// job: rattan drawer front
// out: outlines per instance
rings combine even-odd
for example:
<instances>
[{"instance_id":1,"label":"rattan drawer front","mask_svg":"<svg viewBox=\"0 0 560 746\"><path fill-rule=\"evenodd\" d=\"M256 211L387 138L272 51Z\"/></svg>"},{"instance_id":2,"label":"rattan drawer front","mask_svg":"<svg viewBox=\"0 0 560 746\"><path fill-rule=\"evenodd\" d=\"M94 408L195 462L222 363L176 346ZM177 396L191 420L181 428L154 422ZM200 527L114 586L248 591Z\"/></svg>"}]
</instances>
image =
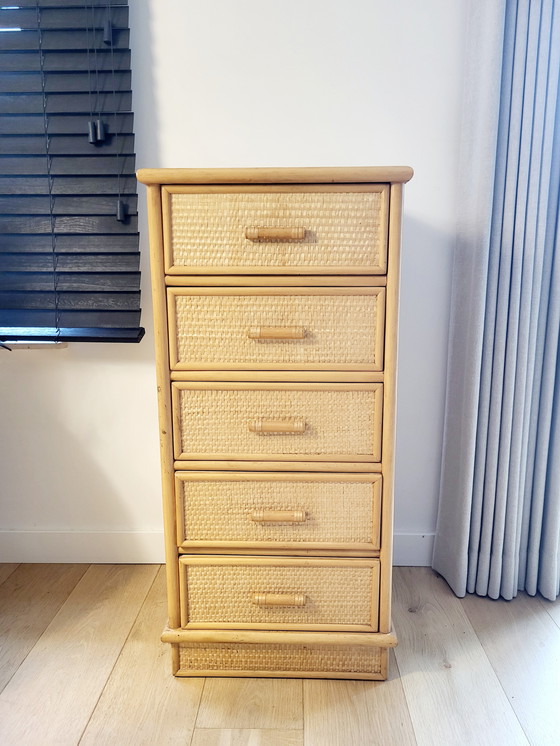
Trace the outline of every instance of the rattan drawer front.
<instances>
[{"instance_id":1,"label":"rattan drawer front","mask_svg":"<svg viewBox=\"0 0 560 746\"><path fill-rule=\"evenodd\" d=\"M170 288L168 292L170 367L178 370L249 369L381 370L383 365L384 312L385 288L254 288L224 289Z\"/></svg>"},{"instance_id":2,"label":"rattan drawer front","mask_svg":"<svg viewBox=\"0 0 560 746\"><path fill-rule=\"evenodd\" d=\"M205 274L285 273L338 274L349 273L382 274L386 272L388 185L382 184L357 185L216 187L168 186L162 190L163 208L165 269L168 274L200 273Z\"/></svg>"},{"instance_id":3,"label":"rattan drawer front","mask_svg":"<svg viewBox=\"0 0 560 746\"><path fill-rule=\"evenodd\" d=\"M350 475L346 474L318 475L299 474L196 472L176 472L178 547L186 552L201 548L211 552L224 551L239 553L258 550L267 553L332 550L372 552L379 549L380 530L381 474Z\"/></svg>"},{"instance_id":4,"label":"rattan drawer front","mask_svg":"<svg viewBox=\"0 0 560 746\"><path fill-rule=\"evenodd\" d=\"M181 582L181 623L184 628L274 629L278 630L301 629L363 631L376 632L378 626L379 561L374 559L307 559L195 557L184 556L180 558Z\"/></svg>"},{"instance_id":5,"label":"rattan drawer front","mask_svg":"<svg viewBox=\"0 0 560 746\"><path fill-rule=\"evenodd\" d=\"M175 455L177 459L210 460L251 459L295 461L381 461L382 384L228 383L207 383L173 382L172 387Z\"/></svg>"},{"instance_id":6,"label":"rattan drawer front","mask_svg":"<svg viewBox=\"0 0 560 746\"><path fill-rule=\"evenodd\" d=\"M316 678L383 679L386 675L387 650L382 648L345 645L333 645L245 644L239 645L228 643L191 643L179 645L179 665L178 676L256 676Z\"/></svg>"}]
</instances>

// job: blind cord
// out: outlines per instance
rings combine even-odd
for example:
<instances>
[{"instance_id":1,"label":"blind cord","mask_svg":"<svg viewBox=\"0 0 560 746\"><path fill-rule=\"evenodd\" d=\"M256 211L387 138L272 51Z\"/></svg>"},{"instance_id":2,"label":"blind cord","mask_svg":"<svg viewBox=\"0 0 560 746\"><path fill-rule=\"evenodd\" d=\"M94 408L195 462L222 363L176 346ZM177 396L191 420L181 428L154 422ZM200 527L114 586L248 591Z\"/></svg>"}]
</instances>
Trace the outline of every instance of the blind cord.
<instances>
[{"instance_id":1,"label":"blind cord","mask_svg":"<svg viewBox=\"0 0 560 746\"><path fill-rule=\"evenodd\" d=\"M45 69L43 47L43 37L41 25L41 11L39 5L39 0L35 0L37 23L39 55L42 97L43 123L45 142L45 150L48 188L51 244L51 249L54 303L54 325L56 336L60 338L60 318L59 295L58 256L56 242L56 224L54 214L54 201L52 172L52 157L50 153L50 138L48 130L48 123L47 102Z\"/></svg>"},{"instance_id":2,"label":"blind cord","mask_svg":"<svg viewBox=\"0 0 560 746\"><path fill-rule=\"evenodd\" d=\"M117 101L116 82L112 19L112 0L108 0L107 5L107 12L106 33L104 39L104 43L110 43L111 55L112 96L113 106L113 115L115 146L115 158L117 181L117 193L116 216L117 221L122 222L126 222L128 215L127 204L122 200L121 187L121 172L124 167L124 157L120 162L119 145L119 138L117 116L117 112L118 108ZM110 37L107 33L108 28L111 32Z\"/></svg>"}]
</instances>

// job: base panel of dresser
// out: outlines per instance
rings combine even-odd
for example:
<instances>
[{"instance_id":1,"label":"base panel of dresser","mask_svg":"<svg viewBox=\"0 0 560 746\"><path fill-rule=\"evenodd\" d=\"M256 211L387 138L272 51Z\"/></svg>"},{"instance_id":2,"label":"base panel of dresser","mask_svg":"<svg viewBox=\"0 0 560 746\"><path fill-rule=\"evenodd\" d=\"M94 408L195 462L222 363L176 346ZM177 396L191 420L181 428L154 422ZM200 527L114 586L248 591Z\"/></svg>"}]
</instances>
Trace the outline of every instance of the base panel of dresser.
<instances>
[{"instance_id":1,"label":"base panel of dresser","mask_svg":"<svg viewBox=\"0 0 560 746\"><path fill-rule=\"evenodd\" d=\"M388 648L336 645L205 643L180 643L171 645L175 649L173 658L178 658L178 669L173 673L180 677L263 677L286 678L318 678L383 680L387 678L388 658Z\"/></svg>"}]
</instances>

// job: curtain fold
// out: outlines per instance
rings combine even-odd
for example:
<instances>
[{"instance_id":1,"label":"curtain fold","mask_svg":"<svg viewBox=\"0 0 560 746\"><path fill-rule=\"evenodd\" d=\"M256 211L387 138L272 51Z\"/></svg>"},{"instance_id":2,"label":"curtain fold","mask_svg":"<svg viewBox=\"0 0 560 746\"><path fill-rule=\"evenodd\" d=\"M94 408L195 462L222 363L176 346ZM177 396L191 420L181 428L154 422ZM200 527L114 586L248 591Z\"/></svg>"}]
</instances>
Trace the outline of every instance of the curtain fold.
<instances>
[{"instance_id":1,"label":"curtain fold","mask_svg":"<svg viewBox=\"0 0 560 746\"><path fill-rule=\"evenodd\" d=\"M459 596L469 592L510 599L521 589L555 598L559 591L560 509L560 379L557 370L560 323L560 256L557 227L560 192L559 107L560 33L559 3L552 0L523 0L483 4L474 0L470 6L465 100L472 109L463 116L462 184L464 192L459 220L453 283L444 444L439 512L433 564ZM479 117L473 122L472 108Z\"/></svg>"}]
</instances>

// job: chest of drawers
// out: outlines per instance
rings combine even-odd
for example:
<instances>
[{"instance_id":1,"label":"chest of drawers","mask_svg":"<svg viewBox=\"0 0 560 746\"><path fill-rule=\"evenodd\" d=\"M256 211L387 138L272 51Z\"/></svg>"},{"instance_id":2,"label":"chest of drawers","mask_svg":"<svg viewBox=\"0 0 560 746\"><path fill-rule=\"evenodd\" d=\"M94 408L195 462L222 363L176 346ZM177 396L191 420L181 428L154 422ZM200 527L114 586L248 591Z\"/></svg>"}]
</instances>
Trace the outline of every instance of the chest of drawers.
<instances>
[{"instance_id":1,"label":"chest of drawers","mask_svg":"<svg viewBox=\"0 0 560 746\"><path fill-rule=\"evenodd\" d=\"M256 676L385 679L388 649L397 644L391 625L392 507L397 315L402 184L413 176L409 167L336 169L143 169L137 176L148 188L169 621L161 639L171 644L174 674L181 676Z\"/></svg>"}]
</instances>

